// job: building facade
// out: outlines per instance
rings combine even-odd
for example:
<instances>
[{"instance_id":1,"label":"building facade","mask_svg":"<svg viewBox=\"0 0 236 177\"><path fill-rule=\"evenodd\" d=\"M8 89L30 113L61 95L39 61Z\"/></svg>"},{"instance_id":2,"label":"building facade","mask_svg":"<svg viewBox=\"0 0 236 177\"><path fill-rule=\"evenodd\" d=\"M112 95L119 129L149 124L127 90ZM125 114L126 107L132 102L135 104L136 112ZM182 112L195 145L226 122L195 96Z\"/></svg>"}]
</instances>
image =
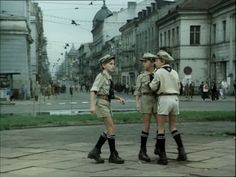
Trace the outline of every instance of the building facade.
<instances>
[{"instance_id":1,"label":"building facade","mask_svg":"<svg viewBox=\"0 0 236 177\"><path fill-rule=\"evenodd\" d=\"M211 32L210 37L211 35L210 48L210 78L216 80L218 83L223 80L226 80L229 84L231 88L229 89L233 90L233 85L235 82L235 45L235 0L230 0L228 1L223 1L210 8L211 20Z\"/></svg>"},{"instance_id":2,"label":"building facade","mask_svg":"<svg viewBox=\"0 0 236 177\"><path fill-rule=\"evenodd\" d=\"M1 98L5 99L6 95L6 89L11 90L15 93L15 98L22 98L20 97L29 98L32 96L32 87L36 80L37 72L37 65L38 55L37 50L39 49L37 43L41 39L38 35L38 31L36 24L42 22L36 20L35 15L39 13L41 10L33 11L35 10L31 1L29 0L25 0L23 1L0 1L1 10L0 19L0 76Z\"/></svg>"},{"instance_id":3,"label":"building facade","mask_svg":"<svg viewBox=\"0 0 236 177\"><path fill-rule=\"evenodd\" d=\"M92 79L93 81L92 71L90 69L90 64L94 65L96 64L91 63L91 51L90 47L91 43L84 43L86 44L82 44L79 48L78 63L78 70L79 84L82 86L91 85Z\"/></svg>"},{"instance_id":4,"label":"building facade","mask_svg":"<svg viewBox=\"0 0 236 177\"><path fill-rule=\"evenodd\" d=\"M141 72L143 67L141 62L139 60L145 52L157 53L158 49L158 33L155 22L156 22L160 14L158 10L165 6L165 10L167 9L166 6L173 4L173 2L165 1L161 1L157 0L159 1L152 2L147 6L143 9L137 13L137 17L134 18L126 21L128 22L120 28L121 33L122 53L123 54L121 58L123 64L122 67L122 71L121 76L122 80L122 84L133 86L135 84L137 76Z\"/></svg>"},{"instance_id":5,"label":"building facade","mask_svg":"<svg viewBox=\"0 0 236 177\"><path fill-rule=\"evenodd\" d=\"M122 72L121 77L125 77L131 84L133 81L131 73L136 73L141 71L142 65L137 63L144 52L149 52L156 53L161 47L170 52L175 59L173 66L178 72L184 85L189 82L194 81L196 87L198 87L202 81L207 81L210 83L215 81L219 84L223 79L227 80L232 92L232 88L235 77L235 6L234 1L216 0L203 1L189 0L181 0L174 2L157 1L139 12L137 17L127 21L127 23L120 28L123 49L122 66ZM135 80L137 76L135 75Z\"/></svg>"}]
</instances>

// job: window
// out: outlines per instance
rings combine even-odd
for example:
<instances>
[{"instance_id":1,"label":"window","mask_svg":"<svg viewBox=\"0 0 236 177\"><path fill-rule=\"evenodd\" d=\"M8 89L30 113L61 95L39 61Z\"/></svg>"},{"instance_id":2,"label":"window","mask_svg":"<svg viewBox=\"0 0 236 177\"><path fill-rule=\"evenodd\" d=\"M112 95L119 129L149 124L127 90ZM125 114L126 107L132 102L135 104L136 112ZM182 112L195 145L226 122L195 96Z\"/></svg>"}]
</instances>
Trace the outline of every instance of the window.
<instances>
[{"instance_id":1,"label":"window","mask_svg":"<svg viewBox=\"0 0 236 177\"><path fill-rule=\"evenodd\" d=\"M223 26L223 40L225 43L226 39L226 22L225 20L222 22Z\"/></svg>"},{"instance_id":2,"label":"window","mask_svg":"<svg viewBox=\"0 0 236 177\"><path fill-rule=\"evenodd\" d=\"M179 32L179 27L176 27L176 42L178 46L179 44L180 39Z\"/></svg>"},{"instance_id":3,"label":"window","mask_svg":"<svg viewBox=\"0 0 236 177\"><path fill-rule=\"evenodd\" d=\"M200 43L200 26L190 26L190 45L199 45Z\"/></svg>"},{"instance_id":4,"label":"window","mask_svg":"<svg viewBox=\"0 0 236 177\"><path fill-rule=\"evenodd\" d=\"M172 32L172 46L175 46L175 29L173 27Z\"/></svg>"},{"instance_id":5,"label":"window","mask_svg":"<svg viewBox=\"0 0 236 177\"><path fill-rule=\"evenodd\" d=\"M171 33L170 35L170 30L168 30L168 46L171 46L170 42L171 36L170 38Z\"/></svg>"},{"instance_id":6,"label":"window","mask_svg":"<svg viewBox=\"0 0 236 177\"><path fill-rule=\"evenodd\" d=\"M161 32L160 37L160 47L163 47L163 37Z\"/></svg>"},{"instance_id":7,"label":"window","mask_svg":"<svg viewBox=\"0 0 236 177\"><path fill-rule=\"evenodd\" d=\"M211 42L216 43L216 24L213 24L213 41Z\"/></svg>"},{"instance_id":8,"label":"window","mask_svg":"<svg viewBox=\"0 0 236 177\"><path fill-rule=\"evenodd\" d=\"M166 46L166 32L164 32L164 46Z\"/></svg>"}]
</instances>

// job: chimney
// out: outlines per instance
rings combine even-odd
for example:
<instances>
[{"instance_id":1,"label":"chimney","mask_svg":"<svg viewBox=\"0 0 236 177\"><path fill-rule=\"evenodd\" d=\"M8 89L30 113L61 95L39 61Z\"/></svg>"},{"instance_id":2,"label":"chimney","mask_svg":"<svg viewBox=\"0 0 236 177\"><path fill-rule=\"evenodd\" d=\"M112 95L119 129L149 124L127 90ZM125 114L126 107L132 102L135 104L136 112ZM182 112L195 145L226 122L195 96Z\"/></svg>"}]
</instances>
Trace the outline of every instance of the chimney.
<instances>
[{"instance_id":1,"label":"chimney","mask_svg":"<svg viewBox=\"0 0 236 177\"><path fill-rule=\"evenodd\" d=\"M136 14L136 2L128 2L128 9L127 7L128 13L128 18L133 18Z\"/></svg>"},{"instance_id":2,"label":"chimney","mask_svg":"<svg viewBox=\"0 0 236 177\"><path fill-rule=\"evenodd\" d=\"M136 9L136 2L128 2L128 9Z\"/></svg>"}]
</instances>

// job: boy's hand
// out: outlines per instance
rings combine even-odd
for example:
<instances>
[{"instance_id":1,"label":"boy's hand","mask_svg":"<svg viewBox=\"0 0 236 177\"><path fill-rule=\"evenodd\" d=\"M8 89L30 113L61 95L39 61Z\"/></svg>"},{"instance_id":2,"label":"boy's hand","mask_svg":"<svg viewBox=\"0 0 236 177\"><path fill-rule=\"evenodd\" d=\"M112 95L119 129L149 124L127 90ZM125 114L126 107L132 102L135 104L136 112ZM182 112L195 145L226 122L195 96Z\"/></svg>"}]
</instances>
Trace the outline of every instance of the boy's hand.
<instances>
[{"instance_id":1,"label":"boy's hand","mask_svg":"<svg viewBox=\"0 0 236 177\"><path fill-rule=\"evenodd\" d=\"M90 110L91 114L95 114L95 107L91 105L90 108Z\"/></svg>"},{"instance_id":2,"label":"boy's hand","mask_svg":"<svg viewBox=\"0 0 236 177\"><path fill-rule=\"evenodd\" d=\"M119 99L121 103L121 104L125 104L125 99L121 98L119 98Z\"/></svg>"}]
</instances>

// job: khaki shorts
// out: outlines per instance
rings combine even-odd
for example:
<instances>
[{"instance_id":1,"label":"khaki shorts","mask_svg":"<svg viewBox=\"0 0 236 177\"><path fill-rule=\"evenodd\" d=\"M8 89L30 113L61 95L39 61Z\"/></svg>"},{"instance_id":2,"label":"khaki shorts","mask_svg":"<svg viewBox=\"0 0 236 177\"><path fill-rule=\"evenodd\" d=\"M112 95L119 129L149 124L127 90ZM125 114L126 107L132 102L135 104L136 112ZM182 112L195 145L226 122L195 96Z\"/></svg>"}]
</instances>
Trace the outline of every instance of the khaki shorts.
<instances>
[{"instance_id":1,"label":"khaki shorts","mask_svg":"<svg viewBox=\"0 0 236 177\"><path fill-rule=\"evenodd\" d=\"M142 95L141 98L141 111L139 112L146 114L156 114L157 112L157 100L156 96L148 95Z\"/></svg>"},{"instance_id":2,"label":"khaki shorts","mask_svg":"<svg viewBox=\"0 0 236 177\"><path fill-rule=\"evenodd\" d=\"M101 118L106 117L106 118L108 117L112 117L111 105L109 101L105 100L106 99L97 98L95 101L95 113L97 117Z\"/></svg>"},{"instance_id":3,"label":"khaki shorts","mask_svg":"<svg viewBox=\"0 0 236 177\"><path fill-rule=\"evenodd\" d=\"M165 95L163 96L159 96L158 99L158 105L157 103L158 110L158 114L161 115L178 115L179 113L179 100L178 96L174 95Z\"/></svg>"}]
</instances>

